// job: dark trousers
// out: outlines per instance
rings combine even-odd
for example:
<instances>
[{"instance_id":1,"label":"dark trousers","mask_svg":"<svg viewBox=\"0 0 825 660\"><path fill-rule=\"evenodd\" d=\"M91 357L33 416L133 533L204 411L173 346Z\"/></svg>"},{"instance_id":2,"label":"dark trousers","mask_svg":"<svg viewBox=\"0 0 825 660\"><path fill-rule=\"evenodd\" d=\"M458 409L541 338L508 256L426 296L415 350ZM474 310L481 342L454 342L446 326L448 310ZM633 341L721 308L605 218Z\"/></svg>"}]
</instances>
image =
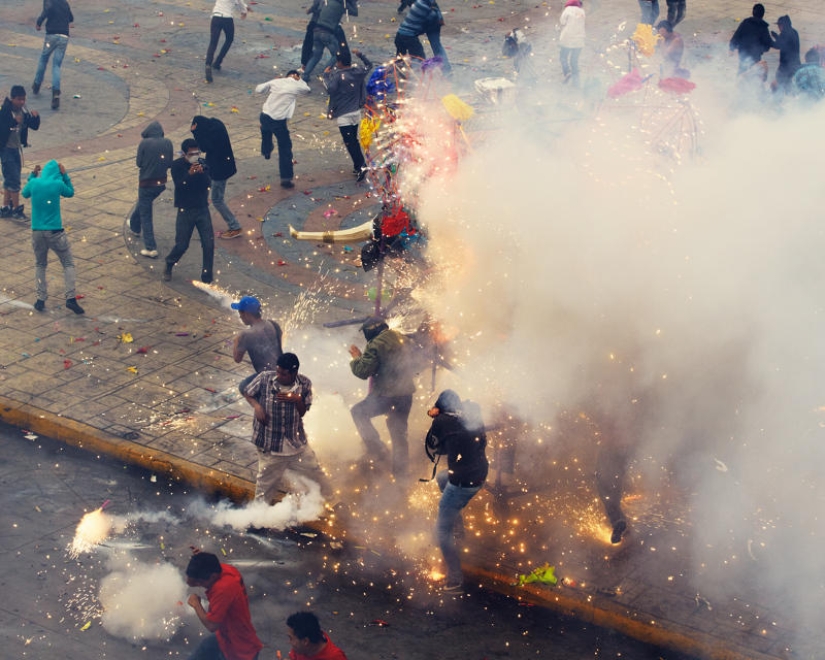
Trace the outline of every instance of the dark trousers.
<instances>
[{"instance_id":1,"label":"dark trousers","mask_svg":"<svg viewBox=\"0 0 825 660\"><path fill-rule=\"evenodd\" d=\"M356 427L370 454L379 460L387 456L387 450L372 422L373 417L386 415L387 426L392 442L392 472L397 478L408 475L409 452L408 447L408 419L412 404L412 395L387 397L370 393L366 398L352 407L351 414Z\"/></svg>"},{"instance_id":2,"label":"dark trousers","mask_svg":"<svg viewBox=\"0 0 825 660\"><path fill-rule=\"evenodd\" d=\"M273 134L277 142L279 162L279 172L281 180L290 180L294 177L292 143L286 119L280 120L273 119L265 113L260 113L261 137L261 154L268 159L273 151Z\"/></svg>"},{"instance_id":3,"label":"dark trousers","mask_svg":"<svg viewBox=\"0 0 825 660\"><path fill-rule=\"evenodd\" d=\"M215 67L220 67L222 62L234 40L234 20L230 17L221 17L213 16L211 20L210 29L210 40L206 57L206 65L210 67L213 63L213 58L217 47L221 32L225 33L225 41L217 57L214 61Z\"/></svg>"},{"instance_id":4,"label":"dark trousers","mask_svg":"<svg viewBox=\"0 0 825 660\"><path fill-rule=\"evenodd\" d=\"M210 283L213 278L214 244L214 233L208 207L192 209L178 209L176 218L175 235L175 244L172 250L165 259L167 270L171 271L172 267L178 262L188 249L194 229L198 231L202 247L202 265L201 280L206 283Z\"/></svg>"},{"instance_id":5,"label":"dark trousers","mask_svg":"<svg viewBox=\"0 0 825 660\"><path fill-rule=\"evenodd\" d=\"M358 125L350 126L339 126L339 130L342 136L344 144L353 162L354 172L358 173L366 164L365 160L358 137Z\"/></svg>"},{"instance_id":6,"label":"dark trousers","mask_svg":"<svg viewBox=\"0 0 825 660\"><path fill-rule=\"evenodd\" d=\"M419 38L396 34L395 39L395 43L398 55L410 55L417 58L424 59L426 58L423 46Z\"/></svg>"},{"instance_id":7,"label":"dark trousers","mask_svg":"<svg viewBox=\"0 0 825 660\"><path fill-rule=\"evenodd\" d=\"M625 478L629 462L629 456L627 450L606 447L601 449L597 457L596 472L596 480L597 490L612 528L619 522L625 519L621 505L624 489Z\"/></svg>"},{"instance_id":8,"label":"dark trousers","mask_svg":"<svg viewBox=\"0 0 825 660\"><path fill-rule=\"evenodd\" d=\"M311 21L307 24L304 40L302 45L301 60L301 66L306 67L311 57L313 49L314 38L313 34L316 23ZM339 23L334 33L339 43L339 53L349 52L349 48L344 30Z\"/></svg>"},{"instance_id":9,"label":"dark trousers","mask_svg":"<svg viewBox=\"0 0 825 660\"><path fill-rule=\"evenodd\" d=\"M157 250L157 244L154 236L153 221L153 204L155 199L167 188L164 184L159 186L149 186L139 187L138 192L138 201L132 214L129 221L131 231L135 233L142 233L145 249L150 250Z\"/></svg>"},{"instance_id":10,"label":"dark trousers","mask_svg":"<svg viewBox=\"0 0 825 660\"><path fill-rule=\"evenodd\" d=\"M671 23L674 28L680 22L684 19L686 12L686 0L667 0L667 20Z\"/></svg>"}]
</instances>

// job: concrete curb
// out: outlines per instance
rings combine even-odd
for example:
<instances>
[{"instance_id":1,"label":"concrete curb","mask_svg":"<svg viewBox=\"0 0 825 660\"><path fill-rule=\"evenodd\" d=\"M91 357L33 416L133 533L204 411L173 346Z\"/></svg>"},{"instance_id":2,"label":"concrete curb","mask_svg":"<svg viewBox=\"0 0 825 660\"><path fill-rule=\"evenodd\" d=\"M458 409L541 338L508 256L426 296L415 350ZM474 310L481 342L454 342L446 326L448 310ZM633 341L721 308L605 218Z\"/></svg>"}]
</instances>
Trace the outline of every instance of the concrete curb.
<instances>
[{"instance_id":1,"label":"concrete curb","mask_svg":"<svg viewBox=\"0 0 825 660\"><path fill-rule=\"evenodd\" d=\"M26 429L88 451L107 455L210 492L217 492L236 502L248 501L254 493L254 483L216 470L186 461L162 451L152 450L127 439L111 435L92 427L62 416L0 396L0 419L11 425Z\"/></svg>"},{"instance_id":2,"label":"concrete curb","mask_svg":"<svg viewBox=\"0 0 825 660\"><path fill-rule=\"evenodd\" d=\"M722 640L692 628L668 622L667 628L653 620L642 620L638 613L587 592L565 587L542 587L534 585L514 586L511 577L468 564L465 572L484 587L524 602L543 607L586 623L613 630L644 643L709 660L776 660L775 656L751 652L746 655L726 646ZM222 495L239 504L252 498L255 485L250 481L186 461L162 451L153 451L130 440L111 435L79 422L0 396L0 419L11 425L38 433L90 452L100 453L188 484L195 488ZM332 521L320 520L308 526L337 538L345 537Z\"/></svg>"}]
</instances>

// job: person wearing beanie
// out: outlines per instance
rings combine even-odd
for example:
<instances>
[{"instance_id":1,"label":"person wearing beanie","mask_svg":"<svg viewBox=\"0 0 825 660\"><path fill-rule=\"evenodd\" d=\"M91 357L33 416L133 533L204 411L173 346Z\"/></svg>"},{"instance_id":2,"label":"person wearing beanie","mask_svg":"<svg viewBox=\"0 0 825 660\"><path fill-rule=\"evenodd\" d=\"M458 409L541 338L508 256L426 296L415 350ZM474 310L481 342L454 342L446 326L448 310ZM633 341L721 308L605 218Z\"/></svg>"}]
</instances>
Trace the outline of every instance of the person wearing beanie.
<instances>
[{"instance_id":1,"label":"person wearing beanie","mask_svg":"<svg viewBox=\"0 0 825 660\"><path fill-rule=\"evenodd\" d=\"M77 314L83 314L85 310L77 303L75 290L76 278L74 261L68 238L62 224L60 201L61 197L70 198L74 196L74 189L70 178L63 165L51 159L41 170L38 164L30 175L27 183L22 192L23 197L32 201L32 245L35 256L36 266L35 286L37 299L34 305L35 311L44 312L47 298L46 270L48 261L48 250L55 251L63 267L66 303L66 307Z\"/></svg>"},{"instance_id":2,"label":"person wearing beanie","mask_svg":"<svg viewBox=\"0 0 825 660\"><path fill-rule=\"evenodd\" d=\"M22 149L28 146L28 130L39 130L40 118L36 111L28 111L25 106L26 100L25 88L21 85L14 85L0 108L0 161L2 169L4 196L3 205L0 209L0 217L23 221L27 219L24 212L24 206L19 203L23 157Z\"/></svg>"},{"instance_id":3,"label":"person wearing beanie","mask_svg":"<svg viewBox=\"0 0 825 660\"><path fill-rule=\"evenodd\" d=\"M585 13L582 7L581 0L567 0L559 20L561 30L559 38L560 50L560 60L565 83L572 79L573 85L578 87L579 81L579 68L578 63L581 52L584 46L586 33L585 26Z\"/></svg>"},{"instance_id":4,"label":"person wearing beanie","mask_svg":"<svg viewBox=\"0 0 825 660\"><path fill-rule=\"evenodd\" d=\"M446 568L445 592L457 592L463 589L463 577L459 552L456 546L456 536L463 537L464 527L461 512L484 485L489 467L486 455L486 434L478 405L469 401L462 402L457 393L449 389L442 392L428 414L433 420L425 440L425 452L435 465L433 469L435 473L441 456L447 456L447 468L436 473L435 478L442 494L439 504L436 526L437 538Z\"/></svg>"},{"instance_id":5,"label":"person wearing beanie","mask_svg":"<svg viewBox=\"0 0 825 660\"><path fill-rule=\"evenodd\" d=\"M53 56L52 65L52 101L51 106L53 110L58 110L60 105L61 83L61 69L69 38L69 30L74 18L67 0L43 0L43 9L36 22L36 30L41 31L44 21L46 25L46 34L43 48L38 63L31 91L38 96L44 78L49 59Z\"/></svg>"},{"instance_id":6,"label":"person wearing beanie","mask_svg":"<svg viewBox=\"0 0 825 660\"><path fill-rule=\"evenodd\" d=\"M366 320L361 328L367 343L363 352L353 344L348 349L351 357L350 366L353 375L363 380L372 379L366 398L353 406L351 412L354 423L367 449L366 462L386 463L389 453L371 419L378 416L386 416L386 421L392 444L392 472L396 479L406 478L409 472L408 423L415 386L407 339L398 331L390 329L384 319L376 317Z\"/></svg>"}]
</instances>

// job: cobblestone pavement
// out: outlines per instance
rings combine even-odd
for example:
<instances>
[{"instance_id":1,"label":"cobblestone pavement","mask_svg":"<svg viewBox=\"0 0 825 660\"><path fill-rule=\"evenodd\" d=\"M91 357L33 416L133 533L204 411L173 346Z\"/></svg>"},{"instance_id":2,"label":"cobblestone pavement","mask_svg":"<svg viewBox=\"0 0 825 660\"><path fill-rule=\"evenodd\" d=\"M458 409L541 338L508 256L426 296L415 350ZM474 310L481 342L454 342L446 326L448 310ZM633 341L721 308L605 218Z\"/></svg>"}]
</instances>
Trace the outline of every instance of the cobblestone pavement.
<instances>
[{"instance_id":1,"label":"cobblestone pavement","mask_svg":"<svg viewBox=\"0 0 825 660\"><path fill-rule=\"evenodd\" d=\"M42 113L43 122L25 155L29 165L57 157L70 170L77 196L64 202L63 213L77 264L79 298L88 313L77 317L63 307L59 264L51 263L46 314L33 311L33 263L26 226L2 220L7 237L0 247L0 383L3 419L100 452L107 452L243 498L254 480L249 409L235 389L249 367L233 363L229 344L240 326L227 302L246 292L260 296L273 317L283 322L295 351L308 356L313 336L337 346L341 387L352 388L345 361L346 345L358 341L354 329L322 330L322 322L365 317L373 306L364 293L375 281L356 266L353 251L289 240L288 226L325 229L360 223L376 205L366 186L353 182L336 127L324 118L326 97L316 81L308 98L301 99L291 126L296 148L296 190L280 189L274 161L264 161L259 154L258 115L262 99L254 95L254 85L297 65L306 19L305 6L259 3L245 21L236 20L236 41L213 84L203 81L203 61L211 2L129 1L116 4L74 0L75 24L63 68L63 97L59 113L49 109L50 73L39 96L29 95L28 106ZM514 595L550 604L588 620L705 658L816 657L793 645L792 624L776 609L748 598L706 606L689 579L680 579L678 553L666 560L590 542L566 567L567 575L588 574L587 587L559 590L523 589ZM196 287L200 247L195 241L168 284L161 282L162 259L145 259L125 223L136 198L134 155L143 127L158 119L177 149L196 113L222 118L231 134L240 172L229 182L227 199L244 227L241 240L217 241L215 286ZM472 80L508 74L511 64L499 56L503 32L520 24L551 24L558 16L559 4L491 0L450 6L443 37L455 66L454 90L491 116L496 112L475 94ZM750 9L746 2L722 6L691 1L682 32L689 36L692 61L729 76L734 61L712 57L725 50L730 31ZM29 88L43 37L33 29L35 2L4 6L0 35L0 89L19 82ZM396 4L364 1L359 18L346 26L351 42L378 60L392 54ZM635 21L637 3L626 0L590 8L589 34L602 44L623 20ZM785 4L806 45L814 42L825 20L820 4L807 0ZM492 549L475 557L478 577L504 591L517 566L501 565ZM172 247L174 211L169 190L156 202L155 223L161 257ZM536 44L538 62L551 90L562 89L552 61L555 46ZM581 105L560 100L547 109L547 116L562 123L581 116ZM688 532L648 530L664 546ZM595 46L582 58L586 69L600 56ZM416 404L419 414L427 405L425 393ZM358 397L352 392L340 395L347 404Z\"/></svg>"}]
</instances>

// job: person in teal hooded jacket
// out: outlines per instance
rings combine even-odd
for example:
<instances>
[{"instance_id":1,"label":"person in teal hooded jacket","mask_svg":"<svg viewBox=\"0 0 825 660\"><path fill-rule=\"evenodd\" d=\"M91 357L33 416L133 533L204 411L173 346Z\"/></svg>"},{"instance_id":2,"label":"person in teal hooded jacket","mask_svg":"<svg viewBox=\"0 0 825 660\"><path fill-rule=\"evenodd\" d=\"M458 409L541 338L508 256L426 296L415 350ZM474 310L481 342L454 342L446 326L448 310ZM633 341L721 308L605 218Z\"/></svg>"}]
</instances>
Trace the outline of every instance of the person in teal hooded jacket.
<instances>
[{"instance_id":1,"label":"person in teal hooded jacket","mask_svg":"<svg viewBox=\"0 0 825 660\"><path fill-rule=\"evenodd\" d=\"M84 311L77 302L75 292L76 275L74 262L69 242L62 224L60 205L60 197L74 197L74 189L70 178L63 165L51 159L41 170L39 165L34 168L22 193L23 197L31 200L32 246L35 254L36 268L35 286L37 298L34 307L37 311L44 312L47 292L46 272L49 248L56 253L63 267L66 296L66 307L77 314L83 314Z\"/></svg>"}]
</instances>

